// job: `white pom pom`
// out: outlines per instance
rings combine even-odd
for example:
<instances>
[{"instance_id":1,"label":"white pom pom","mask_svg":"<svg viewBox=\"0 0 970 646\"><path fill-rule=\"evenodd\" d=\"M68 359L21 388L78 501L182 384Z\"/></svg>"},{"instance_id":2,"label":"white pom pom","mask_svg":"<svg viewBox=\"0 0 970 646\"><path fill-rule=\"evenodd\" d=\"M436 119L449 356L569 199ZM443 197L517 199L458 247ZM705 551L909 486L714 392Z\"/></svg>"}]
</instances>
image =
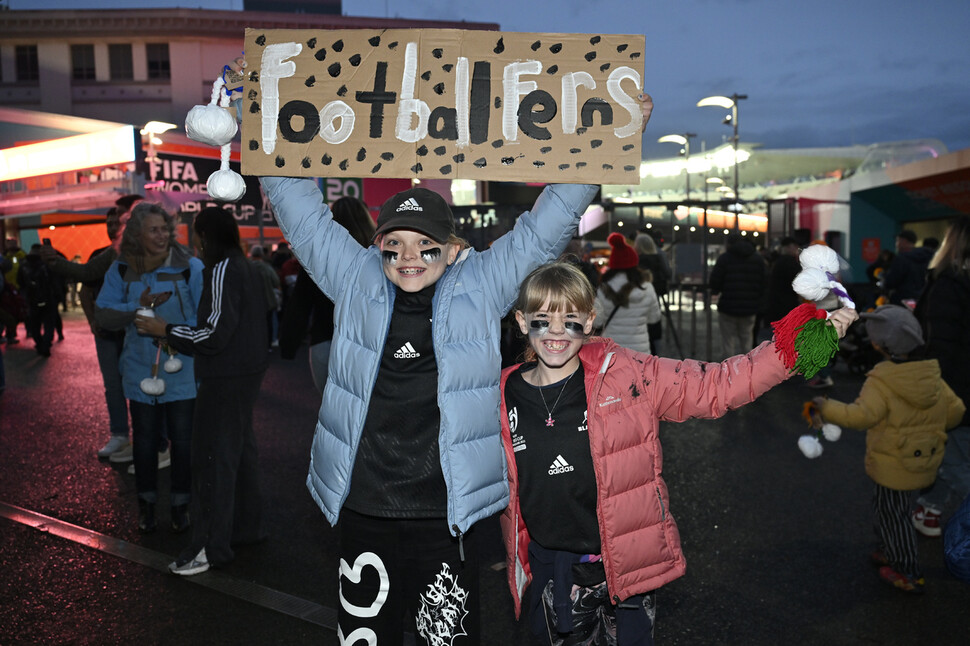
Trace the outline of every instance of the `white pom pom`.
<instances>
[{"instance_id":1,"label":"white pom pom","mask_svg":"<svg viewBox=\"0 0 970 646\"><path fill-rule=\"evenodd\" d=\"M814 244L801 251L799 256L799 260L803 268L814 268L833 274L837 274L840 268L838 256L834 250L827 246L819 244Z\"/></svg>"},{"instance_id":2,"label":"white pom pom","mask_svg":"<svg viewBox=\"0 0 970 646\"><path fill-rule=\"evenodd\" d=\"M828 295L830 288L830 281L825 272L817 268L806 268L797 275L792 283L793 290L800 296L809 301L818 301Z\"/></svg>"},{"instance_id":3,"label":"white pom pom","mask_svg":"<svg viewBox=\"0 0 970 646\"><path fill-rule=\"evenodd\" d=\"M238 130L237 122L229 111L216 105L196 105L189 112L186 118L185 127L188 137L196 141L216 146L223 146L232 140Z\"/></svg>"},{"instance_id":4,"label":"white pom pom","mask_svg":"<svg viewBox=\"0 0 970 646\"><path fill-rule=\"evenodd\" d=\"M233 202L238 200L244 196L246 191L246 186L243 177L231 169L220 169L212 174L207 181L207 189L210 196L216 200L228 202Z\"/></svg>"},{"instance_id":5,"label":"white pom pom","mask_svg":"<svg viewBox=\"0 0 970 646\"><path fill-rule=\"evenodd\" d=\"M812 459L819 457L823 451L822 445L816 437L812 435L802 435L798 441L798 447L807 458Z\"/></svg>"},{"instance_id":6,"label":"white pom pom","mask_svg":"<svg viewBox=\"0 0 970 646\"><path fill-rule=\"evenodd\" d=\"M143 392L149 395L159 396L165 393L165 381L157 377L147 377L141 381L140 386Z\"/></svg>"},{"instance_id":7,"label":"white pom pom","mask_svg":"<svg viewBox=\"0 0 970 646\"><path fill-rule=\"evenodd\" d=\"M183 366L182 361L178 358L174 356L170 356L170 358L166 360L163 367L166 373L175 373L181 370Z\"/></svg>"},{"instance_id":8,"label":"white pom pom","mask_svg":"<svg viewBox=\"0 0 970 646\"><path fill-rule=\"evenodd\" d=\"M843 430L837 425L830 423L824 423L821 428L822 434L824 435L825 439L831 442L835 442L839 440Z\"/></svg>"}]
</instances>

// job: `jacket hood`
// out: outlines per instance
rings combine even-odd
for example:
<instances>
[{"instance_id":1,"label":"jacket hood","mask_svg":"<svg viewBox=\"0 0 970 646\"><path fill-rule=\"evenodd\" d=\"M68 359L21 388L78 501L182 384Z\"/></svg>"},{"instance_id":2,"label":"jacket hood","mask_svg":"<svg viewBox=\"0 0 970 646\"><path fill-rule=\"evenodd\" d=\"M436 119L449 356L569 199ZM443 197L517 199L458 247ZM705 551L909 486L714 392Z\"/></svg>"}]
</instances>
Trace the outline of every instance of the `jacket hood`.
<instances>
[{"instance_id":1,"label":"jacket hood","mask_svg":"<svg viewBox=\"0 0 970 646\"><path fill-rule=\"evenodd\" d=\"M746 240L742 239L729 245L727 251L740 257L746 258L754 254L756 250L754 246Z\"/></svg>"},{"instance_id":2,"label":"jacket hood","mask_svg":"<svg viewBox=\"0 0 970 646\"><path fill-rule=\"evenodd\" d=\"M896 363L889 361L884 361L878 364L866 375L877 380L885 386L895 395L914 407L921 410L929 408L935 404L942 396L942 385L941 374L938 361L934 359L927 360Z\"/></svg>"}]
</instances>

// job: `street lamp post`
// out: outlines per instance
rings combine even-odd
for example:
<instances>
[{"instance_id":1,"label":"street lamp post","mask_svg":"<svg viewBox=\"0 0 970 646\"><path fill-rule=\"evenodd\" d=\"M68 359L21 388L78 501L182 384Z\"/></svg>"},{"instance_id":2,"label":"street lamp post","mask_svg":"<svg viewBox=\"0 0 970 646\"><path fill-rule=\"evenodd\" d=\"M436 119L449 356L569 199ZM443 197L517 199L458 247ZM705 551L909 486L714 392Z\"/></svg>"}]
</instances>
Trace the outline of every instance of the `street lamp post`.
<instances>
[{"instance_id":1,"label":"street lamp post","mask_svg":"<svg viewBox=\"0 0 970 646\"><path fill-rule=\"evenodd\" d=\"M731 109L731 114L726 116L723 123L732 125L733 129L734 174L734 190L736 202L740 202L738 157L739 139L738 129L739 125L738 108L738 101L748 99L747 95L734 93L730 97L724 96L712 96L701 99L697 104L698 107L715 106L727 109ZM736 216L735 221L735 228L738 228L738 219ZM734 213L738 213L737 205Z\"/></svg>"},{"instance_id":2,"label":"street lamp post","mask_svg":"<svg viewBox=\"0 0 970 646\"><path fill-rule=\"evenodd\" d=\"M688 211L689 213L690 191L690 173L689 168L690 146L690 139L697 136L697 134L688 132L682 135L678 134L671 134L663 136L658 139L658 143L675 143L683 147L679 153L685 157L686 194L685 198L688 203Z\"/></svg>"}]
</instances>

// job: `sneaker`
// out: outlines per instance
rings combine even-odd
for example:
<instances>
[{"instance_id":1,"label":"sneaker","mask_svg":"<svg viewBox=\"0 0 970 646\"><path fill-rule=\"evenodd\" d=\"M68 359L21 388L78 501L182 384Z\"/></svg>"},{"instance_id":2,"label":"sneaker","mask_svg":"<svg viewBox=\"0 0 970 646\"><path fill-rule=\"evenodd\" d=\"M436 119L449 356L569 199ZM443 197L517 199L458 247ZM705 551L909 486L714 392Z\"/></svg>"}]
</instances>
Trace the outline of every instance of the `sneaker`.
<instances>
[{"instance_id":1,"label":"sneaker","mask_svg":"<svg viewBox=\"0 0 970 646\"><path fill-rule=\"evenodd\" d=\"M175 574L183 576L191 576L203 573L209 570L210 565L207 558L203 547L194 558L187 560L180 559L172 562L169 566L169 571Z\"/></svg>"},{"instance_id":2,"label":"sneaker","mask_svg":"<svg viewBox=\"0 0 970 646\"><path fill-rule=\"evenodd\" d=\"M162 469L170 466L171 462L170 451L171 450L167 449L165 451L159 452L158 457L158 469ZM128 468L127 472L130 476L135 474L135 465L131 464Z\"/></svg>"},{"instance_id":3,"label":"sneaker","mask_svg":"<svg viewBox=\"0 0 970 646\"><path fill-rule=\"evenodd\" d=\"M917 594L922 594L924 591L925 581L924 577L916 578L898 572L888 565L880 568L879 573L880 578L896 588L908 593Z\"/></svg>"},{"instance_id":4,"label":"sneaker","mask_svg":"<svg viewBox=\"0 0 970 646\"><path fill-rule=\"evenodd\" d=\"M830 387L834 385L834 382L830 376L822 377L816 376L811 379L807 382L807 386L811 388L819 388Z\"/></svg>"},{"instance_id":5,"label":"sneaker","mask_svg":"<svg viewBox=\"0 0 970 646\"><path fill-rule=\"evenodd\" d=\"M131 442L127 442L121 449L111 454L108 460L113 463L122 463L131 462L133 459L133 446Z\"/></svg>"},{"instance_id":6,"label":"sneaker","mask_svg":"<svg viewBox=\"0 0 970 646\"><path fill-rule=\"evenodd\" d=\"M937 537L941 536L940 514L919 504L911 516L912 522L916 530L922 534L929 537Z\"/></svg>"},{"instance_id":7,"label":"sneaker","mask_svg":"<svg viewBox=\"0 0 970 646\"><path fill-rule=\"evenodd\" d=\"M111 455L131 444L126 436L112 435L107 444L99 450L96 455L100 458L109 458Z\"/></svg>"}]
</instances>

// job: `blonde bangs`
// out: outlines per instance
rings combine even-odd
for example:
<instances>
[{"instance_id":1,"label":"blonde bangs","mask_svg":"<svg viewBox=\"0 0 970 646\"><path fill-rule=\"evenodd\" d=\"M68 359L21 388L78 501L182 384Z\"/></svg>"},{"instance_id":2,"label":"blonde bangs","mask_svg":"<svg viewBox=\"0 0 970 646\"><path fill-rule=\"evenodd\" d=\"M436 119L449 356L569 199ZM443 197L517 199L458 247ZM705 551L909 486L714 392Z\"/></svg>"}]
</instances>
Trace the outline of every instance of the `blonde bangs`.
<instances>
[{"instance_id":1,"label":"blonde bangs","mask_svg":"<svg viewBox=\"0 0 970 646\"><path fill-rule=\"evenodd\" d=\"M516 308L525 313L540 311L548 299L550 312L574 311L585 313L592 312L595 300L595 294L591 285L585 275L574 265L562 262L555 262L541 266L532 272L522 283Z\"/></svg>"}]
</instances>

